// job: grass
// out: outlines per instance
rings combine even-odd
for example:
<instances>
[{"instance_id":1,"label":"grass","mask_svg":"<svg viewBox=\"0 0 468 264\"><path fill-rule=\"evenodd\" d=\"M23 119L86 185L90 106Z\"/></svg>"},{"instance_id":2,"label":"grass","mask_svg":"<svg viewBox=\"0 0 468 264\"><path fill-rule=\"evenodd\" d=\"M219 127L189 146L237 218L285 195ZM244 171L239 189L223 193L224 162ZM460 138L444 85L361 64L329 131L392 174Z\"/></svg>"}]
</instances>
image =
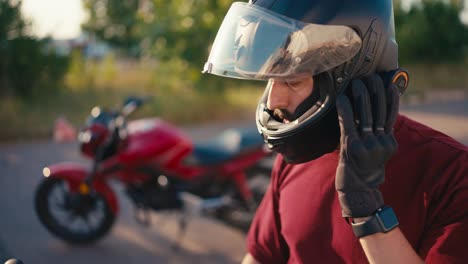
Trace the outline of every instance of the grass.
<instances>
[{"instance_id":1,"label":"grass","mask_svg":"<svg viewBox=\"0 0 468 264\"><path fill-rule=\"evenodd\" d=\"M250 87L242 88L229 88L224 92L206 92L202 93L196 90L188 91L181 93L167 93L157 94L135 89L91 89L67 90L53 94L43 94L28 100L23 100L12 97L0 99L0 122L4 125L0 133L0 141L21 141L51 137L54 121L59 117L64 117L72 123L75 127L80 128L93 107L97 105L112 109L118 108L122 103L125 97L129 95L153 95L153 99L136 112L131 118L137 118L157 116L177 125L182 125L232 119L244 119L250 117L255 108L257 100L261 93L261 89L257 89Z\"/></svg>"}]
</instances>

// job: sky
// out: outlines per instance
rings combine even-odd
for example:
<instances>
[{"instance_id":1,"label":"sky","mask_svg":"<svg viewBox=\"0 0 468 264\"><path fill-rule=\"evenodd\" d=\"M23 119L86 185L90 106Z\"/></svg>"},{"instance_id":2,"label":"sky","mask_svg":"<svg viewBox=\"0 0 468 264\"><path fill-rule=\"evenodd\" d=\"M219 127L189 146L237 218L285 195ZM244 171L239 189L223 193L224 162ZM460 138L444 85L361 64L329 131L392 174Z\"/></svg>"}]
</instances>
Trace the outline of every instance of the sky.
<instances>
[{"instance_id":1,"label":"sky","mask_svg":"<svg viewBox=\"0 0 468 264\"><path fill-rule=\"evenodd\" d=\"M80 24L86 20L87 16L82 4L81 0L23 0L22 9L24 17L32 21L33 29L34 34L40 37L49 36L60 39L78 37L81 31Z\"/></svg>"},{"instance_id":2,"label":"sky","mask_svg":"<svg viewBox=\"0 0 468 264\"><path fill-rule=\"evenodd\" d=\"M80 24L85 21L87 16L82 5L81 0L23 0L23 4L22 9L24 16L33 22L33 31L35 35L40 37L49 36L60 39L79 37L80 31ZM465 11L462 16L463 21L468 24L468 8L465 8ZM403 2L407 7L411 2L415 2L419 0L403 0Z\"/></svg>"}]
</instances>

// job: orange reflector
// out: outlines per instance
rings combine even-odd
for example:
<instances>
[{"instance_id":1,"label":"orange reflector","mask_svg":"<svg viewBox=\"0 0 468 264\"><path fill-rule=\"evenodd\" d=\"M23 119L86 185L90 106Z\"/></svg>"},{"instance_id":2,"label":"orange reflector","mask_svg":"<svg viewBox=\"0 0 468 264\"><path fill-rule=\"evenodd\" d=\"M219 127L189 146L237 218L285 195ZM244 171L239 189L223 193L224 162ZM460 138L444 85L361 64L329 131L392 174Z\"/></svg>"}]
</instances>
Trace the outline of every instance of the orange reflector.
<instances>
[{"instance_id":1,"label":"orange reflector","mask_svg":"<svg viewBox=\"0 0 468 264\"><path fill-rule=\"evenodd\" d=\"M392 82L395 83L397 83L401 77L403 77L405 82L405 85L407 85L409 81L409 77L407 72L403 71L399 71L393 78Z\"/></svg>"},{"instance_id":2,"label":"orange reflector","mask_svg":"<svg viewBox=\"0 0 468 264\"><path fill-rule=\"evenodd\" d=\"M89 194L90 190L89 186L87 184L83 183L81 183L79 187L79 193L82 194Z\"/></svg>"}]
</instances>

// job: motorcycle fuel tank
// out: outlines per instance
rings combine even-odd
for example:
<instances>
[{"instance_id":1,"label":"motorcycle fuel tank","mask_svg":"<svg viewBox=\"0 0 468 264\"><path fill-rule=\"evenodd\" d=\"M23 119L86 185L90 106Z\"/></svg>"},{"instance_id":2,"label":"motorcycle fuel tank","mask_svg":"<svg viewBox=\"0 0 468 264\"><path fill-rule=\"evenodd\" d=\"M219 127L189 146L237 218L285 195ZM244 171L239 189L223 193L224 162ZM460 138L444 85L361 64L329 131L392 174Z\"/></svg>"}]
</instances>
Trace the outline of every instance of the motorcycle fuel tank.
<instances>
[{"instance_id":1,"label":"motorcycle fuel tank","mask_svg":"<svg viewBox=\"0 0 468 264\"><path fill-rule=\"evenodd\" d=\"M120 155L120 158L128 162L156 163L164 167L170 167L172 164L180 162L181 158L191 151L193 147L190 139L182 131L158 118L152 118L148 119L142 119L129 122L127 127L128 137L127 145Z\"/></svg>"}]
</instances>

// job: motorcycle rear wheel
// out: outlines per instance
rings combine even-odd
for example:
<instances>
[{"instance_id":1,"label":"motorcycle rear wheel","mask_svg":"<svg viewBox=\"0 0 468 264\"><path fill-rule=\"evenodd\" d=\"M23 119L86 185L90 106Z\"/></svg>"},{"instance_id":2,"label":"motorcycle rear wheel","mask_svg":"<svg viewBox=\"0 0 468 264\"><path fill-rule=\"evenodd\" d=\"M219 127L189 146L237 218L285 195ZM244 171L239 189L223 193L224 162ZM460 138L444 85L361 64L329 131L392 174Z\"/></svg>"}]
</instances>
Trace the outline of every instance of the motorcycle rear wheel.
<instances>
[{"instance_id":1,"label":"motorcycle rear wheel","mask_svg":"<svg viewBox=\"0 0 468 264\"><path fill-rule=\"evenodd\" d=\"M36 191L35 198L35 206L36 212L42 224L47 228L50 233L71 244L88 244L94 242L107 234L114 223L115 217L105 199L98 193L88 195L84 196L77 193L71 192L66 181L62 179L54 178L46 178L41 182Z\"/></svg>"},{"instance_id":2,"label":"motorcycle rear wheel","mask_svg":"<svg viewBox=\"0 0 468 264\"><path fill-rule=\"evenodd\" d=\"M256 210L260 204L267 190L270 180L271 168L260 166L262 165L258 164L250 168L246 172L248 185L253 195L252 204L247 204L247 202L242 199L240 194L237 189L231 191L233 192L232 197L237 203L232 207L223 208L217 211L215 217L219 219L230 226L235 228L243 232L247 233L250 227L252 221L255 215Z\"/></svg>"}]
</instances>

